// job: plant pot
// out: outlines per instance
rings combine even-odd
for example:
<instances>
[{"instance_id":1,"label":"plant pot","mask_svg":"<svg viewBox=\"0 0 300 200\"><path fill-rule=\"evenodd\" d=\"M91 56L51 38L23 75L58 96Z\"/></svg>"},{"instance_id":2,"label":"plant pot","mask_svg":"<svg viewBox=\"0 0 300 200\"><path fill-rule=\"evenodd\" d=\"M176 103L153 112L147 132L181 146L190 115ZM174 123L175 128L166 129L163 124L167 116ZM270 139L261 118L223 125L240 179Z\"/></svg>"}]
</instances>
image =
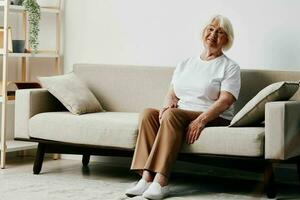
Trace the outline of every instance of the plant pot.
<instances>
[{"instance_id":1,"label":"plant pot","mask_svg":"<svg viewBox=\"0 0 300 200\"><path fill-rule=\"evenodd\" d=\"M14 40L12 41L13 47L13 53L25 53L25 40Z\"/></svg>"},{"instance_id":2,"label":"plant pot","mask_svg":"<svg viewBox=\"0 0 300 200\"><path fill-rule=\"evenodd\" d=\"M10 1L12 5L21 5L23 0L12 0Z\"/></svg>"}]
</instances>

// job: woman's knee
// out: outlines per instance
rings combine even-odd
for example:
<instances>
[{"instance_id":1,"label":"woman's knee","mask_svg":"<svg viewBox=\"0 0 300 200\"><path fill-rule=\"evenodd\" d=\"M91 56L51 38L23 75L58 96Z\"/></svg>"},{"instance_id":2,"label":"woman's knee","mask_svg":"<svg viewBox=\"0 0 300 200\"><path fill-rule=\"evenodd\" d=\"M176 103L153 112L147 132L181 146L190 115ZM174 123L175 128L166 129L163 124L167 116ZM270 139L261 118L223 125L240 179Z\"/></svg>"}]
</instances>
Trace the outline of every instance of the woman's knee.
<instances>
[{"instance_id":1,"label":"woman's knee","mask_svg":"<svg viewBox=\"0 0 300 200\"><path fill-rule=\"evenodd\" d=\"M162 116L162 121L166 120L170 120L175 119L173 118L177 116L176 115L178 109L174 108L170 108L165 111L164 112Z\"/></svg>"},{"instance_id":2,"label":"woman's knee","mask_svg":"<svg viewBox=\"0 0 300 200\"><path fill-rule=\"evenodd\" d=\"M141 112L141 113L139 117L140 121L142 120L149 119L155 117L157 117L158 119L159 111L157 109L151 108L147 108L145 109Z\"/></svg>"}]
</instances>

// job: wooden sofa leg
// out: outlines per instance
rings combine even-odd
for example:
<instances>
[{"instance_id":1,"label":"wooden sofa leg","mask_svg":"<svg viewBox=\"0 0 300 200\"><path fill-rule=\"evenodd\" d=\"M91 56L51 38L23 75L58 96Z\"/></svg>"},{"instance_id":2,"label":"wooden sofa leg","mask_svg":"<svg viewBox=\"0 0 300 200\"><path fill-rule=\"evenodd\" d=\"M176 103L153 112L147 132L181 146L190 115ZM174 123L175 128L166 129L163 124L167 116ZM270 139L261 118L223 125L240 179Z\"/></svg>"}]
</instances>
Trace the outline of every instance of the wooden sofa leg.
<instances>
[{"instance_id":1,"label":"wooden sofa leg","mask_svg":"<svg viewBox=\"0 0 300 200\"><path fill-rule=\"evenodd\" d=\"M272 162L268 162L265 168L264 175L264 189L266 194L268 198L275 198L277 193L277 189L276 187L274 171L273 167Z\"/></svg>"},{"instance_id":2,"label":"wooden sofa leg","mask_svg":"<svg viewBox=\"0 0 300 200\"><path fill-rule=\"evenodd\" d=\"M44 158L45 150L45 144L43 144L39 143L38 146L35 159L33 169L33 173L35 174L39 174L41 170Z\"/></svg>"},{"instance_id":3,"label":"wooden sofa leg","mask_svg":"<svg viewBox=\"0 0 300 200\"><path fill-rule=\"evenodd\" d=\"M83 166L86 166L84 167L88 166L90 159L90 155L88 154L83 154L82 161Z\"/></svg>"}]
</instances>

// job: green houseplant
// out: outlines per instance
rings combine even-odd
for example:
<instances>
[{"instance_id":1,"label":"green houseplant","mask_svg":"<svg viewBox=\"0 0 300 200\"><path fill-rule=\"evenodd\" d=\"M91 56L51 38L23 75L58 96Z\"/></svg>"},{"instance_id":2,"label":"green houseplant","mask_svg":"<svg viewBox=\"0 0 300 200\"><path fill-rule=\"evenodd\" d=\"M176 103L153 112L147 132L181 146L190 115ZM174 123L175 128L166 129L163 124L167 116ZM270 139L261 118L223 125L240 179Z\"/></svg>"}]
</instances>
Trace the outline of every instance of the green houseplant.
<instances>
[{"instance_id":1,"label":"green houseplant","mask_svg":"<svg viewBox=\"0 0 300 200\"><path fill-rule=\"evenodd\" d=\"M30 47L33 51L33 53L36 53L38 48L39 42L38 35L39 37L39 23L41 18L41 14L40 7L36 1L37 0L23 0L22 4L29 15L29 43Z\"/></svg>"}]
</instances>

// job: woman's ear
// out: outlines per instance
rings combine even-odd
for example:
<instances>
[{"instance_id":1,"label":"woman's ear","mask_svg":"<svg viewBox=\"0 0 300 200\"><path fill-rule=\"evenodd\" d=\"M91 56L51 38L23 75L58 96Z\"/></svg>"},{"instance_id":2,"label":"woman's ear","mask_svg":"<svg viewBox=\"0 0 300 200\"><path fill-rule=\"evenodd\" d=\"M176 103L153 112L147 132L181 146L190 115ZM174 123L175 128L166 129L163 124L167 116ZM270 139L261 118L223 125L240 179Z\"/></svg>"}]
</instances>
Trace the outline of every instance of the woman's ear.
<instances>
[{"instance_id":1,"label":"woman's ear","mask_svg":"<svg viewBox=\"0 0 300 200\"><path fill-rule=\"evenodd\" d=\"M226 36L224 44L223 43L222 48L224 47L228 44L229 40L227 34L226 35Z\"/></svg>"}]
</instances>

